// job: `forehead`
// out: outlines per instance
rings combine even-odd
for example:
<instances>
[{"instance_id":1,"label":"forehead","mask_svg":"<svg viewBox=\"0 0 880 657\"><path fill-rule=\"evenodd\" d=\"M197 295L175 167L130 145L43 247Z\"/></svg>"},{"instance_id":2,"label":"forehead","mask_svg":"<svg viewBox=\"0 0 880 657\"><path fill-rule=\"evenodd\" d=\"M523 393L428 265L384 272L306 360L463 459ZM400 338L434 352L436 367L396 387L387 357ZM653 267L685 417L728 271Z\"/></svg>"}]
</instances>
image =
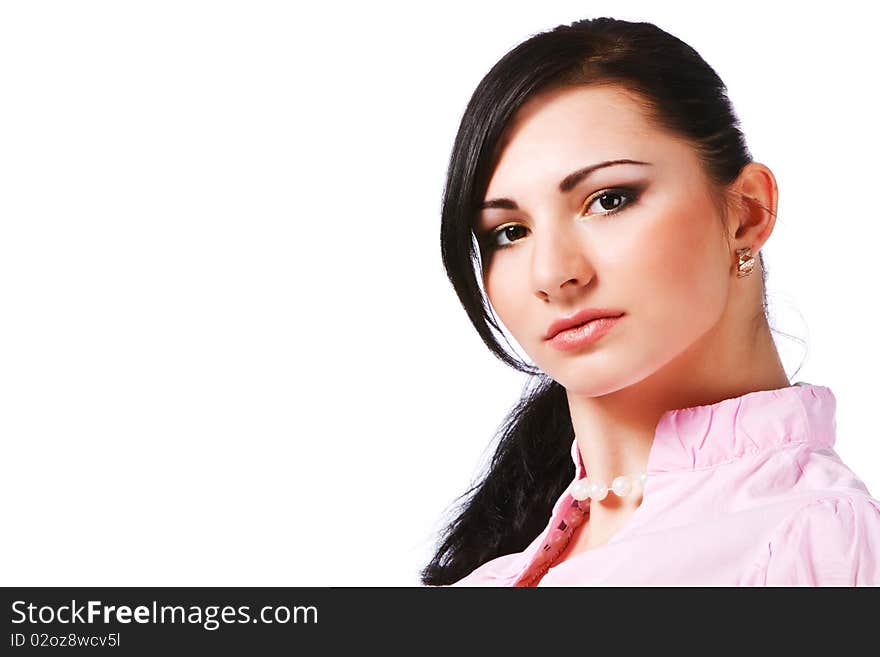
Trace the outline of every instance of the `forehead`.
<instances>
[{"instance_id":1,"label":"forehead","mask_svg":"<svg viewBox=\"0 0 880 657\"><path fill-rule=\"evenodd\" d=\"M499 155L487 192L487 196L496 191L500 193L511 187L520 187L526 179L541 175L555 181L577 168L600 161L621 158L636 159L658 163L671 158L681 157L686 148L683 142L651 125L639 104L630 94L618 87L600 87L578 86L544 92L530 99L518 110L505 130L497 149Z\"/></svg>"}]
</instances>

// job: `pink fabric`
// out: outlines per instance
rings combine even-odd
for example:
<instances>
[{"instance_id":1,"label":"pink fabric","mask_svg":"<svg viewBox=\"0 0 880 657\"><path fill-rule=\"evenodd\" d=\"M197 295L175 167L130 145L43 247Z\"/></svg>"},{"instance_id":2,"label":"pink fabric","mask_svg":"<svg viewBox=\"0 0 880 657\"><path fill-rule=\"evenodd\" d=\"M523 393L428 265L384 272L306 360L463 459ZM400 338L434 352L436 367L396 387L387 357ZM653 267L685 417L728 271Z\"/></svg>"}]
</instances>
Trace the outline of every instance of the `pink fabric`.
<instances>
[{"instance_id":1,"label":"pink fabric","mask_svg":"<svg viewBox=\"0 0 880 657\"><path fill-rule=\"evenodd\" d=\"M880 504L834 450L836 399L828 387L800 382L785 389L753 392L712 404L668 411L659 420L647 467L648 478L640 506L621 529L604 545L586 550L552 566L573 529L563 522L574 501L566 489L556 502L546 527L523 552L501 556L482 565L452 586L880 586ZM570 448L578 479L587 475L575 440Z\"/></svg>"}]
</instances>

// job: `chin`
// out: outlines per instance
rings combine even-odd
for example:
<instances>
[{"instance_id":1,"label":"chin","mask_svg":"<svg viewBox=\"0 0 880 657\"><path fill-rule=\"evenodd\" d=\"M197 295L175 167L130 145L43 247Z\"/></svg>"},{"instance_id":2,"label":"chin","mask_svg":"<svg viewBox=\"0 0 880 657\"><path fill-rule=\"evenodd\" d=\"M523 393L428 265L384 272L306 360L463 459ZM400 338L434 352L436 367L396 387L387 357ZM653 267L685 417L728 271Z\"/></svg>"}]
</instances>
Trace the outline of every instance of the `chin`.
<instances>
[{"instance_id":1,"label":"chin","mask_svg":"<svg viewBox=\"0 0 880 657\"><path fill-rule=\"evenodd\" d=\"M571 394L582 396L593 397L605 395L625 387L626 383L618 374L606 367L557 367L549 375Z\"/></svg>"}]
</instances>

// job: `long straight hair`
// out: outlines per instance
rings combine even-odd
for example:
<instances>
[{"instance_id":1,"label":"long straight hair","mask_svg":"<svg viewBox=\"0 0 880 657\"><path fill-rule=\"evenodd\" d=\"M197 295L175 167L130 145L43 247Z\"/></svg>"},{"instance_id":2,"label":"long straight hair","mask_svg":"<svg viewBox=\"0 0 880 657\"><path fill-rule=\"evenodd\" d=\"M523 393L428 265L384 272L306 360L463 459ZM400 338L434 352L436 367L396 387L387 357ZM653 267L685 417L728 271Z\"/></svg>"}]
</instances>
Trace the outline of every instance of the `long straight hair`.
<instances>
[{"instance_id":1,"label":"long straight hair","mask_svg":"<svg viewBox=\"0 0 880 657\"><path fill-rule=\"evenodd\" d=\"M497 160L501 135L518 108L533 95L554 88L579 85L614 85L635 98L653 126L680 136L693 146L706 173L713 201L724 218L731 198L727 188L752 159L722 80L692 47L652 24L603 17L578 21L534 35L505 54L481 80L466 107L453 146L443 193L440 237L442 260L448 276L472 324L490 351L504 363L531 376L522 396L500 426L498 445L484 477L462 494L456 515L442 533L435 555L420 573L424 585L452 584L493 558L522 550L545 528L553 505L575 475L570 450L574 435L565 388L503 348L497 337L505 338L478 283L482 266L473 226ZM762 311L756 318L767 317L766 291ZM766 270L761 256L762 283L766 283ZM750 202L737 197L734 202Z\"/></svg>"}]
</instances>

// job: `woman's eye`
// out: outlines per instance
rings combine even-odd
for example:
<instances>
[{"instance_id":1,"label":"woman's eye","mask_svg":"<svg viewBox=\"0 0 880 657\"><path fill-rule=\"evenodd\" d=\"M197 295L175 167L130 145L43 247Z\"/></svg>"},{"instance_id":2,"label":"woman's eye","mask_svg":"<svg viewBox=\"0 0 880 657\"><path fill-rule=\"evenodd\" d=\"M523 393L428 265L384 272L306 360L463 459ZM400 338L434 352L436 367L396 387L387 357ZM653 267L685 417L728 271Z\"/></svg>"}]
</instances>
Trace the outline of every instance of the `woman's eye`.
<instances>
[{"instance_id":1,"label":"woman's eye","mask_svg":"<svg viewBox=\"0 0 880 657\"><path fill-rule=\"evenodd\" d=\"M509 245L517 239L518 234L520 235L527 229L523 226L518 224L510 224L499 228L493 231L489 236L489 248L503 248ZM510 241L507 242L499 242L499 237L503 237Z\"/></svg>"},{"instance_id":2,"label":"woman's eye","mask_svg":"<svg viewBox=\"0 0 880 657\"><path fill-rule=\"evenodd\" d=\"M603 190L598 194L588 199L584 206L585 211L597 206L596 212L586 212L586 215L595 215L599 217L604 217L621 211L636 201L639 195L639 191L631 188L615 188ZM520 224L505 224L491 231L486 238L485 248L489 251L506 248L510 246L527 232L528 228Z\"/></svg>"},{"instance_id":3,"label":"woman's eye","mask_svg":"<svg viewBox=\"0 0 880 657\"><path fill-rule=\"evenodd\" d=\"M615 213L628 205L635 200L636 194L635 190L619 189L605 190L598 195L593 197L585 206L587 210L598 204L599 208L598 215L606 215ZM627 198L626 202L622 202L617 199Z\"/></svg>"}]
</instances>

